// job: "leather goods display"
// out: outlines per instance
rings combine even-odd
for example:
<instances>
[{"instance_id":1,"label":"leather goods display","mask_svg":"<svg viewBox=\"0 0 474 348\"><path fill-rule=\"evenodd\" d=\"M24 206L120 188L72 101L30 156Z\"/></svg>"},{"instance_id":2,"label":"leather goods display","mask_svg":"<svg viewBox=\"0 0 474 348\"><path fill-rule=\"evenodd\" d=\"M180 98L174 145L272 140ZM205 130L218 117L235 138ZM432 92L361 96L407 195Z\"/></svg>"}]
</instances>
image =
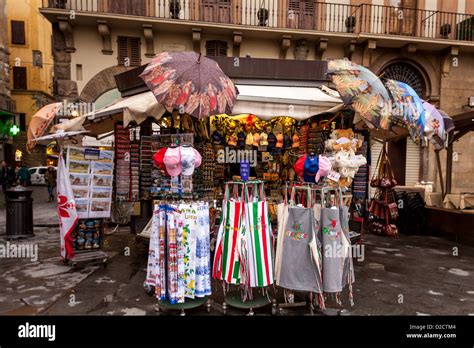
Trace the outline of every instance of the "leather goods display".
<instances>
[{"instance_id":1,"label":"leather goods display","mask_svg":"<svg viewBox=\"0 0 474 348\"><path fill-rule=\"evenodd\" d=\"M371 186L377 188L377 189L369 205L370 220L369 225L369 231L372 233L381 235L392 236L398 235L398 228L395 223L399 216L397 200L395 193L393 189L397 184L389 158L387 151L387 146L385 142L378 160L378 170L373 177L370 183Z\"/></svg>"}]
</instances>

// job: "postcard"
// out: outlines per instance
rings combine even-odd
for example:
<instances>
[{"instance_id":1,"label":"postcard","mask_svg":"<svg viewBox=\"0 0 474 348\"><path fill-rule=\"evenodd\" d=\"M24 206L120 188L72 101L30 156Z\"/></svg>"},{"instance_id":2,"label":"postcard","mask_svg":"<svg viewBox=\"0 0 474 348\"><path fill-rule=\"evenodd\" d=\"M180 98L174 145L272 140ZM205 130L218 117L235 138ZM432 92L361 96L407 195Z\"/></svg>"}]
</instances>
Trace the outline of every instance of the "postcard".
<instances>
[{"instance_id":1,"label":"postcard","mask_svg":"<svg viewBox=\"0 0 474 348\"><path fill-rule=\"evenodd\" d=\"M70 173L70 179L71 185L76 186L89 186L90 179L90 175L88 174L82 174Z\"/></svg>"},{"instance_id":2,"label":"postcard","mask_svg":"<svg viewBox=\"0 0 474 348\"><path fill-rule=\"evenodd\" d=\"M94 186L98 186L107 187L112 186L113 182L113 177L111 174L110 176L104 175L100 175L94 174L92 177L92 185Z\"/></svg>"},{"instance_id":3,"label":"postcard","mask_svg":"<svg viewBox=\"0 0 474 348\"><path fill-rule=\"evenodd\" d=\"M69 161L69 172L72 173L79 173L88 174L89 172L89 164L91 164L87 161Z\"/></svg>"},{"instance_id":4,"label":"postcard","mask_svg":"<svg viewBox=\"0 0 474 348\"><path fill-rule=\"evenodd\" d=\"M112 197L112 187L93 187L92 190L91 194L91 198L108 199L110 200Z\"/></svg>"},{"instance_id":5,"label":"postcard","mask_svg":"<svg viewBox=\"0 0 474 348\"><path fill-rule=\"evenodd\" d=\"M88 186L72 186L73 193L74 195L74 199L88 199L89 197L89 190Z\"/></svg>"},{"instance_id":6,"label":"postcard","mask_svg":"<svg viewBox=\"0 0 474 348\"><path fill-rule=\"evenodd\" d=\"M85 148L75 147L68 147L68 159L69 161L73 160L84 161L85 159L84 155L85 153Z\"/></svg>"},{"instance_id":7,"label":"postcard","mask_svg":"<svg viewBox=\"0 0 474 348\"><path fill-rule=\"evenodd\" d=\"M92 162L92 167L91 165L92 172L93 174L108 175L113 175L113 163L103 162Z\"/></svg>"}]
</instances>

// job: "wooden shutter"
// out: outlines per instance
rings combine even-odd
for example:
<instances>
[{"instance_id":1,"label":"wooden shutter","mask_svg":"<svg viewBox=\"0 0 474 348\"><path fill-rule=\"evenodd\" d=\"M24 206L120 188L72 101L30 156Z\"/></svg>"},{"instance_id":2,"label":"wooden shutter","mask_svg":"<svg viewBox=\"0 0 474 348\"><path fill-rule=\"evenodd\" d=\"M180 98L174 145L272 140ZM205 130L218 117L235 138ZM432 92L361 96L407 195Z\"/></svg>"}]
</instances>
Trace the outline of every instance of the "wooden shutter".
<instances>
[{"instance_id":1,"label":"wooden shutter","mask_svg":"<svg viewBox=\"0 0 474 348\"><path fill-rule=\"evenodd\" d=\"M131 66L140 66L141 64L141 43L140 38L129 38L130 44L130 60Z\"/></svg>"},{"instance_id":2,"label":"wooden shutter","mask_svg":"<svg viewBox=\"0 0 474 348\"><path fill-rule=\"evenodd\" d=\"M289 0L288 5L288 10L287 19L288 17L287 27L292 28L298 28L299 24L300 16L300 0Z\"/></svg>"},{"instance_id":3,"label":"wooden shutter","mask_svg":"<svg viewBox=\"0 0 474 348\"><path fill-rule=\"evenodd\" d=\"M128 37L122 36L118 36L117 40L118 62L119 65L125 65L125 59L129 57L130 66L141 66L141 43L140 38Z\"/></svg>"},{"instance_id":4,"label":"wooden shutter","mask_svg":"<svg viewBox=\"0 0 474 348\"><path fill-rule=\"evenodd\" d=\"M25 90L27 89L26 68L21 66L14 66L13 69L13 89L20 89Z\"/></svg>"},{"instance_id":5,"label":"wooden shutter","mask_svg":"<svg viewBox=\"0 0 474 348\"><path fill-rule=\"evenodd\" d=\"M118 64L120 65L124 65L125 58L128 57L128 37L118 36L117 41L118 60Z\"/></svg>"},{"instance_id":6,"label":"wooden shutter","mask_svg":"<svg viewBox=\"0 0 474 348\"><path fill-rule=\"evenodd\" d=\"M25 34L25 23L22 21L16 21L12 20L11 23L11 33L12 37L11 40L12 44L18 44L23 45L26 43Z\"/></svg>"},{"instance_id":7,"label":"wooden shutter","mask_svg":"<svg viewBox=\"0 0 474 348\"><path fill-rule=\"evenodd\" d=\"M231 5L230 0L219 0L218 3L218 19L217 17L218 22L223 23L231 23Z\"/></svg>"},{"instance_id":8,"label":"wooden shutter","mask_svg":"<svg viewBox=\"0 0 474 348\"><path fill-rule=\"evenodd\" d=\"M300 3L301 11L301 22L299 28L304 29L313 29L314 27L315 9L315 4L314 0L305 0Z\"/></svg>"},{"instance_id":9,"label":"wooden shutter","mask_svg":"<svg viewBox=\"0 0 474 348\"><path fill-rule=\"evenodd\" d=\"M228 48L227 43L228 42L216 40L209 40L211 41L206 41L206 55L209 56L227 56L227 52Z\"/></svg>"},{"instance_id":10,"label":"wooden shutter","mask_svg":"<svg viewBox=\"0 0 474 348\"><path fill-rule=\"evenodd\" d=\"M128 2L128 0L108 0L108 8L109 12L113 13L122 14L127 14Z\"/></svg>"},{"instance_id":11,"label":"wooden shutter","mask_svg":"<svg viewBox=\"0 0 474 348\"><path fill-rule=\"evenodd\" d=\"M416 12L417 4L417 0L402 0L401 5L404 9L404 14L401 26L401 34L404 35L414 35L415 30Z\"/></svg>"}]
</instances>

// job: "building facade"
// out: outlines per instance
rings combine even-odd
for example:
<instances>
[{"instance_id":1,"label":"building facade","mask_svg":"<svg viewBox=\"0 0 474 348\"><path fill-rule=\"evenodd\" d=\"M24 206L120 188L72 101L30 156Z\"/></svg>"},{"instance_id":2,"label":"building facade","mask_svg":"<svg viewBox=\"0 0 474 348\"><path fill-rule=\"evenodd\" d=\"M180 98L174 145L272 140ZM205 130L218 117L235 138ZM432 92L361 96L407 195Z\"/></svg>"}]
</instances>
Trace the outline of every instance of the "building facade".
<instances>
[{"instance_id":1,"label":"building facade","mask_svg":"<svg viewBox=\"0 0 474 348\"><path fill-rule=\"evenodd\" d=\"M452 116L467 111L468 97L473 96L474 50L474 1L460 0L271 0L75 0L44 0L40 11L53 24L55 93L56 97L101 104L117 97L114 75L150 61L154 55L163 51L178 51L193 50L211 56L266 58L292 60L297 67L301 60L322 60L346 57L369 68L377 74L409 83L425 99L437 105ZM438 182L433 148L420 149L408 140L402 140L391 146L403 156L402 182L408 184L421 180ZM474 177L473 153L466 150L474 141L474 137L468 135L455 145L458 161L454 163L453 192L471 191ZM272 84L298 82L274 80Z\"/></svg>"},{"instance_id":2,"label":"building facade","mask_svg":"<svg viewBox=\"0 0 474 348\"><path fill-rule=\"evenodd\" d=\"M28 166L45 165L45 148L40 146L31 153L26 152L26 131L31 117L42 107L54 101L53 93L53 72L54 68L52 52L52 24L38 11L42 4L41 0L18 1L8 1L7 7L8 21L7 29L10 55L12 98L16 101L18 115L16 124L20 128L20 132L14 139L14 151L20 150L23 154L22 162Z\"/></svg>"},{"instance_id":3,"label":"building facade","mask_svg":"<svg viewBox=\"0 0 474 348\"><path fill-rule=\"evenodd\" d=\"M7 31L3 29L7 27L8 23L7 16L7 7L6 0L0 0L0 26L2 30L0 32L0 122L2 130L6 128L4 126L12 123L15 118L15 109L16 111L15 101L11 99L10 78L10 67L9 60L10 52L8 46L8 38ZM11 163L14 159L12 153L12 140L4 130L0 133L0 160L5 160Z\"/></svg>"}]
</instances>

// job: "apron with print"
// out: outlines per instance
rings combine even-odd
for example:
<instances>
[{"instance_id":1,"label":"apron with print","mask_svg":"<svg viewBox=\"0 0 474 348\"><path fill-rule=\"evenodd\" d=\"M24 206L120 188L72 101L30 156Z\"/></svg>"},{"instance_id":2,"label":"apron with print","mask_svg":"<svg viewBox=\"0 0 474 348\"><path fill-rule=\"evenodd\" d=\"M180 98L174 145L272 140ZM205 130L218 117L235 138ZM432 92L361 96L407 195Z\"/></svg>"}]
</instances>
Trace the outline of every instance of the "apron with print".
<instances>
[{"instance_id":1,"label":"apron with print","mask_svg":"<svg viewBox=\"0 0 474 348\"><path fill-rule=\"evenodd\" d=\"M176 209L175 214L174 212L175 218L176 228L177 234L176 233L177 256L177 303L185 303L185 285L184 278L185 268L184 259L185 251L183 242L184 224L184 214Z\"/></svg>"},{"instance_id":2,"label":"apron with print","mask_svg":"<svg viewBox=\"0 0 474 348\"><path fill-rule=\"evenodd\" d=\"M192 205L182 204L179 209L183 212L184 217L183 226L183 234L182 243L184 251L184 275L185 297L194 299L195 297L196 262L195 264L196 256L196 244L197 222L197 215L195 210L193 210Z\"/></svg>"},{"instance_id":3,"label":"apron with print","mask_svg":"<svg viewBox=\"0 0 474 348\"><path fill-rule=\"evenodd\" d=\"M159 294L161 290L161 278L159 264L160 259L159 248L159 205L154 205L155 212L153 215L151 232L150 239L148 259L146 284L155 287L155 293Z\"/></svg>"},{"instance_id":4,"label":"apron with print","mask_svg":"<svg viewBox=\"0 0 474 348\"><path fill-rule=\"evenodd\" d=\"M193 205L197 212L197 221L196 244L196 258L195 295L197 297L202 297L211 295L210 254L210 233L209 210L208 204Z\"/></svg>"},{"instance_id":5,"label":"apron with print","mask_svg":"<svg viewBox=\"0 0 474 348\"><path fill-rule=\"evenodd\" d=\"M178 263L177 240L177 231L175 217L174 213L171 208L172 207L167 207L167 225L168 257L167 261L168 277L168 297L171 304L175 304L178 303Z\"/></svg>"},{"instance_id":6,"label":"apron with print","mask_svg":"<svg viewBox=\"0 0 474 348\"><path fill-rule=\"evenodd\" d=\"M314 216L314 212L312 208L306 208L291 206L288 209L288 217L284 232L280 274L279 286L292 290L301 291L306 291L318 293L322 293L322 283L317 263L314 257L314 248L310 246L316 242L316 234L317 222Z\"/></svg>"},{"instance_id":7,"label":"apron with print","mask_svg":"<svg viewBox=\"0 0 474 348\"><path fill-rule=\"evenodd\" d=\"M346 265L346 259L348 258L350 251L350 245L348 245L341 225L339 208L323 208L321 212L321 227L323 262L323 280L324 292L333 293L339 293L342 291L345 284L344 277L344 272Z\"/></svg>"}]
</instances>

